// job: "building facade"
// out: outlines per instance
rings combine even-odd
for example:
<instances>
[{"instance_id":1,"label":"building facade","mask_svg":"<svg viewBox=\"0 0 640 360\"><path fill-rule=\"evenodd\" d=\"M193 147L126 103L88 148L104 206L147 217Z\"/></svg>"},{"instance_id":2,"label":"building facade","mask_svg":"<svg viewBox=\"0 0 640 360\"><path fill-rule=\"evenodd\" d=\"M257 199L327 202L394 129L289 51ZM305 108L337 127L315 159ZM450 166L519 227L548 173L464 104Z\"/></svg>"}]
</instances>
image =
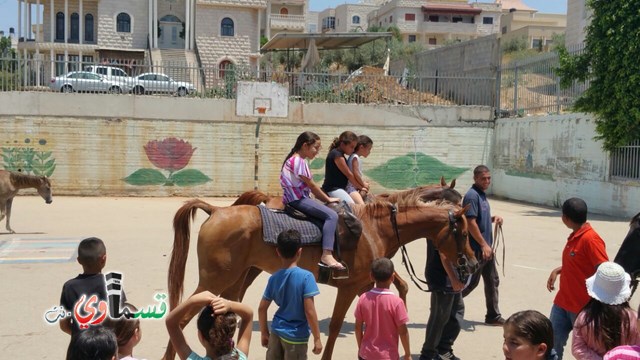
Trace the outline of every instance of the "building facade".
<instances>
[{"instance_id":1,"label":"building facade","mask_svg":"<svg viewBox=\"0 0 640 360\"><path fill-rule=\"evenodd\" d=\"M525 39L528 48L539 49L544 49L552 44L556 35L560 35L565 33L567 26L567 16L563 14L548 14L540 13L535 9L528 6L520 0L500 0L502 7L501 28L500 35L502 44L518 39Z\"/></svg>"},{"instance_id":2,"label":"building facade","mask_svg":"<svg viewBox=\"0 0 640 360\"><path fill-rule=\"evenodd\" d=\"M585 0L568 0L567 5L567 25L565 43L568 48L576 47L582 44L585 40L586 28L589 24L589 20L592 14L591 10L587 6Z\"/></svg>"},{"instance_id":3,"label":"building facade","mask_svg":"<svg viewBox=\"0 0 640 360\"><path fill-rule=\"evenodd\" d=\"M500 4L494 3L474 3L468 4L466 0L431 1L407 0L391 0L384 3L376 10L369 13L368 22L370 26L375 25L381 27L396 26L400 31L404 42L420 42L430 47L445 45L451 43L469 40L488 35L498 33L500 28L500 16L502 12Z\"/></svg>"}]
</instances>

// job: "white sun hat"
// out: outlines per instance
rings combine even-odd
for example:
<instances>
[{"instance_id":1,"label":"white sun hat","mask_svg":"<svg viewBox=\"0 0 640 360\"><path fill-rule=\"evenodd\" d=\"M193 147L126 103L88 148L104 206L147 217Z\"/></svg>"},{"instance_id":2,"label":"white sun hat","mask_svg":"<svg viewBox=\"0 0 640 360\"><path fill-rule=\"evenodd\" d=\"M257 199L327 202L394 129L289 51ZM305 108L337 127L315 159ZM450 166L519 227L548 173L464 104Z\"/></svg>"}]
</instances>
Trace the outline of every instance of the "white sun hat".
<instances>
[{"instance_id":1,"label":"white sun hat","mask_svg":"<svg viewBox=\"0 0 640 360\"><path fill-rule=\"evenodd\" d=\"M586 285L588 293L591 297L603 303L611 305L616 305L621 304L627 301L631 295L630 280L630 275L626 273L624 269L619 264L612 262L603 262L598 268L595 274L586 280Z\"/></svg>"}]
</instances>

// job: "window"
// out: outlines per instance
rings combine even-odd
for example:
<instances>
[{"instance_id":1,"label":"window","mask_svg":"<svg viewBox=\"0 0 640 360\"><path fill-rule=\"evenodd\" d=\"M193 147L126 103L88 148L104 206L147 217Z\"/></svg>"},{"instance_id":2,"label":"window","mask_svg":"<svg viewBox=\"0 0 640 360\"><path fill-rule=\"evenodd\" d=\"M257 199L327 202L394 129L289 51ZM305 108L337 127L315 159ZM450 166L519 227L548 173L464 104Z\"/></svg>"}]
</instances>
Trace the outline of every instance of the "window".
<instances>
[{"instance_id":1,"label":"window","mask_svg":"<svg viewBox=\"0 0 640 360\"><path fill-rule=\"evenodd\" d=\"M439 22L439 16L437 15L429 15L428 20L430 22Z\"/></svg>"},{"instance_id":2,"label":"window","mask_svg":"<svg viewBox=\"0 0 640 360\"><path fill-rule=\"evenodd\" d=\"M505 26L503 26L501 30L502 35L503 34L506 34L507 32L507 27Z\"/></svg>"},{"instance_id":3,"label":"window","mask_svg":"<svg viewBox=\"0 0 640 360\"><path fill-rule=\"evenodd\" d=\"M86 17L85 18L85 19L84 40L88 42L93 42L94 40L94 18L92 14L88 14L84 16Z\"/></svg>"},{"instance_id":4,"label":"window","mask_svg":"<svg viewBox=\"0 0 640 360\"><path fill-rule=\"evenodd\" d=\"M393 22L393 18L392 14L389 18L389 22L392 23Z\"/></svg>"},{"instance_id":5,"label":"window","mask_svg":"<svg viewBox=\"0 0 640 360\"><path fill-rule=\"evenodd\" d=\"M409 43L416 42L416 35L408 35L408 41Z\"/></svg>"},{"instance_id":6,"label":"window","mask_svg":"<svg viewBox=\"0 0 640 360\"><path fill-rule=\"evenodd\" d=\"M284 15L285 16L289 14L288 9L285 7L284 7L280 9L280 15Z\"/></svg>"},{"instance_id":7,"label":"window","mask_svg":"<svg viewBox=\"0 0 640 360\"><path fill-rule=\"evenodd\" d=\"M405 21L415 21L415 14L413 13L405 13Z\"/></svg>"},{"instance_id":8,"label":"window","mask_svg":"<svg viewBox=\"0 0 640 360\"><path fill-rule=\"evenodd\" d=\"M234 36L234 24L233 20L227 17L221 20L221 36Z\"/></svg>"},{"instance_id":9,"label":"window","mask_svg":"<svg viewBox=\"0 0 640 360\"><path fill-rule=\"evenodd\" d=\"M231 74L234 66L232 62L228 60L223 60L223 61L219 63L219 78L224 78L227 73Z\"/></svg>"},{"instance_id":10,"label":"window","mask_svg":"<svg viewBox=\"0 0 640 360\"><path fill-rule=\"evenodd\" d=\"M130 33L131 31L131 19L129 15L125 13L119 13L117 16L116 20L117 26L117 32L123 32Z\"/></svg>"},{"instance_id":11,"label":"window","mask_svg":"<svg viewBox=\"0 0 640 360\"><path fill-rule=\"evenodd\" d=\"M79 57L78 55L68 55L68 64L67 71L76 71L80 70Z\"/></svg>"},{"instance_id":12,"label":"window","mask_svg":"<svg viewBox=\"0 0 640 360\"><path fill-rule=\"evenodd\" d=\"M107 70L108 72L107 68L103 67L97 67L95 71L97 73L103 75L107 75Z\"/></svg>"},{"instance_id":13,"label":"window","mask_svg":"<svg viewBox=\"0 0 640 360\"><path fill-rule=\"evenodd\" d=\"M121 76L126 77L127 75L124 71L120 69L114 69L116 68L112 69L112 75L115 76Z\"/></svg>"},{"instance_id":14,"label":"window","mask_svg":"<svg viewBox=\"0 0 640 360\"><path fill-rule=\"evenodd\" d=\"M535 49L541 49L542 47L542 39L533 39L532 42L532 48Z\"/></svg>"},{"instance_id":15,"label":"window","mask_svg":"<svg viewBox=\"0 0 640 360\"><path fill-rule=\"evenodd\" d=\"M493 17L483 17L483 24L488 25L492 25L494 20Z\"/></svg>"},{"instance_id":16,"label":"window","mask_svg":"<svg viewBox=\"0 0 640 360\"><path fill-rule=\"evenodd\" d=\"M331 16L329 17L327 17L323 18L322 25L322 30L324 31L330 29L335 29L335 17Z\"/></svg>"},{"instance_id":17,"label":"window","mask_svg":"<svg viewBox=\"0 0 640 360\"><path fill-rule=\"evenodd\" d=\"M77 43L79 40L79 17L78 13L72 13L70 19L70 37L69 41Z\"/></svg>"},{"instance_id":18,"label":"window","mask_svg":"<svg viewBox=\"0 0 640 360\"><path fill-rule=\"evenodd\" d=\"M56 21L55 40L58 41L64 41L65 23L65 17L63 13L59 11L56 15Z\"/></svg>"},{"instance_id":19,"label":"window","mask_svg":"<svg viewBox=\"0 0 640 360\"><path fill-rule=\"evenodd\" d=\"M463 21L462 17L457 16L453 16L455 17L452 17L452 22L455 23L459 23Z\"/></svg>"},{"instance_id":20,"label":"window","mask_svg":"<svg viewBox=\"0 0 640 360\"><path fill-rule=\"evenodd\" d=\"M437 45L437 41L436 38L429 38L428 43L430 45Z\"/></svg>"},{"instance_id":21,"label":"window","mask_svg":"<svg viewBox=\"0 0 640 360\"><path fill-rule=\"evenodd\" d=\"M355 24L360 24L360 17L356 15L352 17L352 23Z\"/></svg>"}]
</instances>

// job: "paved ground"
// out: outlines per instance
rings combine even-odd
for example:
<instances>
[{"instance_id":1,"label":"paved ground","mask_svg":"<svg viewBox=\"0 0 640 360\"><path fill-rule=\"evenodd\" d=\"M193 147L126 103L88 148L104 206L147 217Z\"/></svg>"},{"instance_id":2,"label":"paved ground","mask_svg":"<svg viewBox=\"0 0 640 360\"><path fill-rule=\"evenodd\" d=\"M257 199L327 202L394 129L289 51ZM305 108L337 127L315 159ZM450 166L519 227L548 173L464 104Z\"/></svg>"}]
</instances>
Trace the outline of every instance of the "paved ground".
<instances>
[{"instance_id":1,"label":"paved ground","mask_svg":"<svg viewBox=\"0 0 640 360\"><path fill-rule=\"evenodd\" d=\"M66 351L68 336L44 320L44 313L58 303L62 284L81 270L74 257L73 250L78 240L88 236L98 236L106 241L108 256L106 270L122 272L129 301L141 307L156 304L153 297L156 292L166 292L166 274L173 238L171 223L173 215L185 199L181 198L92 198L58 197L48 206L38 197L20 197L15 200L12 225L17 234L7 234L2 223L0 234L0 271L3 290L0 294L0 351L2 358L62 359ZM504 316L523 309L535 309L548 314L554 294L547 292L545 285L549 272L560 263L560 254L569 231L561 222L558 210L519 203L491 200L493 213L505 217L506 258L505 277L501 277L500 306ZM463 359L502 359L502 328L484 326L484 298L481 285L466 301L466 322L453 350ZM423 342L428 312L429 296L412 285L408 300L411 348L416 360ZM162 320L143 320L143 340L134 353L139 357L158 360L164 352L168 338ZM628 219L592 216L591 222L607 242L609 256L613 257L626 233ZM346 318L334 354L334 359L355 359L357 354L352 306ZM320 285L321 294L316 302L325 342L335 293L333 288ZM185 283L186 295L194 290L197 279L196 244L192 241ZM245 301L256 309L268 276L262 274L249 289ZM419 240L409 245L415 268L422 269L425 261L425 241ZM250 359L262 359L265 351L261 347L256 314ZM202 350L197 342L193 322L186 330L193 348ZM204 199L216 205L228 205L233 199ZM206 215L200 213L193 227L194 237ZM393 261L401 274L407 276L397 256ZM637 307L637 295L631 305ZM311 359L320 357L310 353Z\"/></svg>"}]
</instances>

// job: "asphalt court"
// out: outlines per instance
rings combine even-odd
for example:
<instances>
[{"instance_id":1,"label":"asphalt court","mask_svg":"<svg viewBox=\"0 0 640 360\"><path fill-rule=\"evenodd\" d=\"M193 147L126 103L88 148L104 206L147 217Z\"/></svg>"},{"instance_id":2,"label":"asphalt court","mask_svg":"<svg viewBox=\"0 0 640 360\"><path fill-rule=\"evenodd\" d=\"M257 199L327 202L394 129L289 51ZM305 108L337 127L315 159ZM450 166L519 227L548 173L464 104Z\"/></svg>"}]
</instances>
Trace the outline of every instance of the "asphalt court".
<instances>
[{"instance_id":1,"label":"asphalt court","mask_svg":"<svg viewBox=\"0 0 640 360\"><path fill-rule=\"evenodd\" d=\"M75 254L78 240L90 236L97 236L105 241L107 249L107 264L103 273L113 271L123 274L123 286L130 302L140 308L156 305L156 294L167 292L167 270L173 244L172 220L177 209L188 199L175 197L161 198L126 198L54 197L53 204L47 206L38 196L19 196L13 203L12 226L17 233L9 234L0 229L0 280L4 291L0 292L0 346L3 358L63 359L70 338L60 331L57 324L49 324L44 317L45 313L58 305L62 284L82 271ZM504 217L505 263L499 248L498 258L504 267L504 276L500 267L500 308L504 317L520 310L533 309L548 315L555 293L546 291L546 281L552 269L560 265L562 251L569 231L562 223L557 209L495 199L490 199L493 214ZM502 328L484 325L484 296L481 285L465 299L466 313L462 331L454 346L455 354L464 360L502 359ZM425 327L429 312L429 296L410 283L407 305L410 319L408 325L413 358L417 360L425 333ZM136 358L160 359L169 339L162 319L141 319L142 340L133 353ZM590 222L605 240L609 257L613 259L628 230L629 219L590 215ZM247 291L244 302L254 309L253 333L249 359L264 359L265 351L260 344L257 308L269 275L262 273ZM356 359L357 351L354 329L355 300L347 312L334 352L334 359ZM206 215L200 211L191 227L191 241L185 276L185 298L193 292L197 284L197 233ZM315 302L321 329L322 341L326 343L336 290L320 284L320 293ZM422 276L426 257L425 240L421 239L408 244L408 251L416 271ZM191 347L202 353L196 334L195 325L193 320L184 331ZM228 206L236 198L202 198L213 205ZM409 282L408 275L397 255L393 260L399 275ZM632 307L638 307L638 294L631 301ZM270 319L276 309L273 305L269 310ZM321 358L308 352L310 360Z\"/></svg>"}]
</instances>

